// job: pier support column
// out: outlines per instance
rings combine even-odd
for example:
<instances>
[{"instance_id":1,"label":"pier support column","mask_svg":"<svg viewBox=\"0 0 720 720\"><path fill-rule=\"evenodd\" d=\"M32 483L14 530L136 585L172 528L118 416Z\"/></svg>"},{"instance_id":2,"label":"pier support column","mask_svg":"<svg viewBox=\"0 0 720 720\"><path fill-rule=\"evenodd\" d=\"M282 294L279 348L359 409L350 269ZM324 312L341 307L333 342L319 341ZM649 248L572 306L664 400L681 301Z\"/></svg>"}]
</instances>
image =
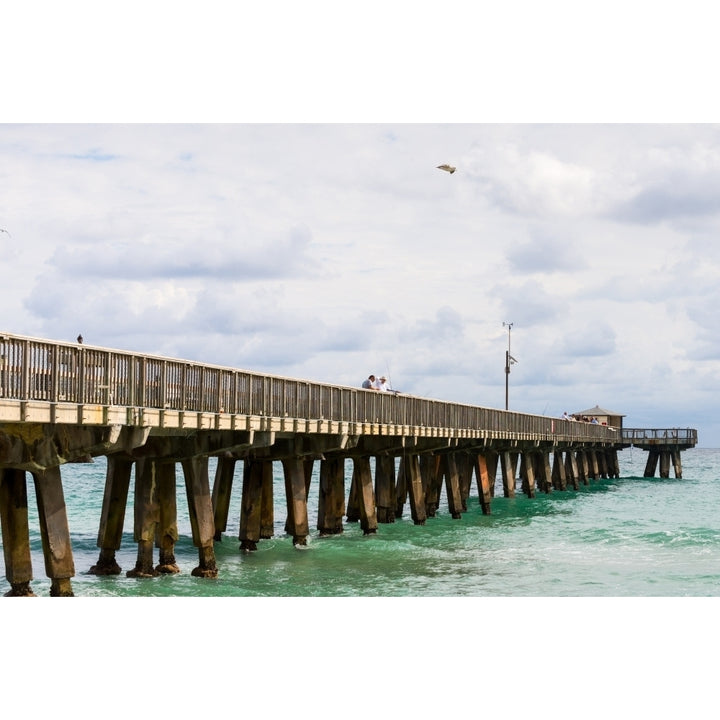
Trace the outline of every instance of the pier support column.
<instances>
[{"instance_id":1,"label":"pier support column","mask_svg":"<svg viewBox=\"0 0 720 720\"><path fill-rule=\"evenodd\" d=\"M467 511L467 500L469 496L472 478L472 467L469 455L465 452L459 452L454 454L458 475L458 479L461 508L463 512Z\"/></svg>"},{"instance_id":2,"label":"pier support column","mask_svg":"<svg viewBox=\"0 0 720 720\"><path fill-rule=\"evenodd\" d=\"M553 459L552 477L553 487L557 490L566 490L567 486L567 479L566 468L563 459L562 452L555 449Z\"/></svg>"},{"instance_id":3,"label":"pier support column","mask_svg":"<svg viewBox=\"0 0 720 720\"><path fill-rule=\"evenodd\" d=\"M356 494L358 503L360 518L360 524L365 535L376 533L378 527L370 462L368 457L353 457L354 469L354 474L356 481Z\"/></svg>"},{"instance_id":4,"label":"pier support column","mask_svg":"<svg viewBox=\"0 0 720 720\"><path fill-rule=\"evenodd\" d=\"M305 490L306 506L307 508L307 501L309 497L312 475L314 464L314 459L312 458L302 457L302 466L304 478ZM294 535L291 517L291 513L288 514L285 525L285 532L290 535Z\"/></svg>"},{"instance_id":5,"label":"pier support column","mask_svg":"<svg viewBox=\"0 0 720 720\"><path fill-rule=\"evenodd\" d=\"M646 465L644 472L644 477L654 477L658 462L659 458L659 453L655 450L649 450Z\"/></svg>"},{"instance_id":6,"label":"pier support column","mask_svg":"<svg viewBox=\"0 0 720 720\"><path fill-rule=\"evenodd\" d=\"M608 455L608 459L609 467L611 471L611 477L616 478L620 478L620 471L619 460L616 448L612 448L607 451Z\"/></svg>"},{"instance_id":7,"label":"pier support column","mask_svg":"<svg viewBox=\"0 0 720 720\"><path fill-rule=\"evenodd\" d=\"M589 466L588 473L590 477L594 480L598 479L600 474L599 467L596 450L590 448L587 452Z\"/></svg>"},{"instance_id":8,"label":"pier support column","mask_svg":"<svg viewBox=\"0 0 720 720\"><path fill-rule=\"evenodd\" d=\"M60 467L56 466L40 471L33 471L33 475L38 505L38 512L46 574L51 580L50 596L70 597L74 595L70 580L75 574L74 563L60 471Z\"/></svg>"},{"instance_id":9,"label":"pier support column","mask_svg":"<svg viewBox=\"0 0 720 720\"><path fill-rule=\"evenodd\" d=\"M538 475L540 479L540 487L543 492L547 494L552 491L552 474L549 453L545 452L540 452L535 454L538 471Z\"/></svg>"},{"instance_id":10,"label":"pier support column","mask_svg":"<svg viewBox=\"0 0 720 720\"><path fill-rule=\"evenodd\" d=\"M0 517L5 565L5 576L11 587L5 597L35 597L29 585L33 579L29 532L29 523L26 474L24 470L12 469L0 470Z\"/></svg>"},{"instance_id":11,"label":"pier support column","mask_svg":"<svg viewBox=\"0 0 720 720\"><path fill-rule=\"evenodd\" d=\"M396 495L395 490L396 485L395 470L395 461L393 457L389 455L380 455L375 458L375 495L377 518L378 523L386 524L395 522Z\"/></svg>"},{"instance_id":12,"label":"pier support column","mask_svg":"<svg viewBox=\"0 0 720 720\"><path fill-rule=\"evenodd\" d=\"M418 455L413 454L407 457L406 467L407 475L407 484L413 522L417 525L424 525L427 517L425 506L425 499Z\"/></svg>"},{"instance_id":13,"label":"pier support column","mask_svg":"<svg viewBox=\"0 0 720 720\"><path fill-rule=\"evenodd\" d=\"M174 553L174 549L179 537L177 523L176 470L174 462L156 462L156 468L157 496L159 509L156 530L155 544L159 551L159 561L154 570L161 574L174 574L179 572Z\"/></svg>"},{"instance_id":14,"label":"pier support column","mask_svg":"<svg viewBox=\"0 0 720 720\"><path fill-rule=\"evenodd\" d=\"M488 459L485 455L479 454L475 457L474 466L478 490L479 499L483 514L487 515L491 513L492 486L494 485L494 473L491 480L488 464Z\"/></svg>"},{"instance_id":15,"label":"pier support column","mask_svg":"<svg viewBox=\"0 0 720 720\"><path fill-rule=\"evenodd\" d=\"M425 494L426 517L435 517L440 503L443 476L441 466L441 455L425 454L420 456L420 466Z\"/></svg>"},{"instance_id":16,"label":"pier support column","mask_svg":"<svg viewBox=\"0 0 720 720\"><path fill-rule=\"evenodd\" d=\"M567 449L565 457L565 465L567 478L573 489L578 491L579 487L579 472L576 455L572 449Z\"/></svg>"},{"instance_id":17,"label":"pier support column","mask_svg":"<svg viewBox=\"0 0 720 720\"><path fill-rule=\"evenodd\" d=\"M320 465L318 503L318 511L317 528L321 537L343 533L343 517L345 513L344 482L344 457L333 457L322 460Z\"/></svg>"},{"instance_id":18,"label":"pier support column","mask_svg":"<svg viewBox=\"0 0 720 720\"><path fill-rule=\"evenodd\" d=\"M519 472L522 482L522 489L528 498L535 498L535 493L536 482L535 479L535 467L534 458L532 453L524 453L521 455L520 468Z\"/></svg>"},{"instance_id":19,"label":"pier support column","mask_svg":"<svg viewBox=\"0 0 720 720\"><path fill-rule=\"evenodd\" d=\"M500 456L501 466L503 481L503 486L504 496L507 498L515 497L515 474L516 470L515 459L515 455L508 452L502 452Z\"/></svg>"},{"instance_id":20,"label":"pier support column","mask_svg":"<svg viewBox=\"0 0 720 720\"><path fill-rule=\"evenodd\" d=\"M159 505L157 499L157 490L156 467L155 462L150 458L144 457L137 460L135 470L134 521L134 539L138 546L136 565L132 570L127 571L126 576L140 578L156 577L159 573L155 569L153 561L153 551L156 529L159 519Z\"/></svg>"},{"instance_id":21,"label":"pier support column","mask_svg":"<svg viewBox=\"0 0 720 720\"><path fill-rule=\"evenodd\" d=\"M587 454L585 450L578 450L576 453L579 476L579 478L585 486L589 484L589 466Z\"/></svg>"},{"instance_id":22,"label":"pier support column","mask_svg":"<svg viewBox=\"0 0 720 720\"><path fill-rule=\"evenodd\" d=\"M449 511L453 519L461 519L462 503L459 484L459 474L457 469L455 453L444 453L442 456L442 468L445 479L445 485Z\"/></svg>"},{"instance_id":23,"label":"pier support column","mask_svg":"<svg viewBox=\"0 0 720 720\"><path fill-rule=\"evenodd\" d=\"M116 560L116 551L120 550L133 462L131 457L116 455L108 455L103 502L97 540L97 546L101 549L97 563L88 570L89 574L100 575L116 575L121 573L121 569Z\"/></svg>"},{"instance_id":24,"label":"pier support column","mask_svg":"<svg viewBox=\"0 0 720 720\"><path fill-rule=\"evenodd\" d=\"M660 454L660 478L669 478L670 466L670 462L671 456L669 451L662 450Z\"/></svg>"},{"instance_id":25,"label":"pier support column","mask_svg":"<svg viewBox=\"0 0 720 720\"><path fill-rule=\"evenodd\" d=\"M199 562L198 566L192 570L192 575L198 577L215 578L218 573L214 550L214 537L215 531L211 492L209 487L208 466L208 456L196 456L182 462L194 546L198 548Z\"/></svg>"},{"instance_id":26,"label":"pier support column","mask_svg":"<svg viewBox=\"0 0 720 720\"><path fill-rule=\"evenodd\" d=\"M596 455L598 461L600 477L603 478L609 478L609 472L606 453L602 450L597 450Z\"/></svg>"},{"instance_id":27,"label":"pier support column","mask_svg":"<svg viewBox=\"0 0 720 720\"><path fill-rule=\"evenodd\" d=\"M304 463L301 458L288 458L282 460L285 480L287 506L288 512L289 533L293 538L293 545L306 546L309 532L306 483Z\"/></svg>"},{"instance_id":28,"label":"pier support column","mask_svg":"<svg viewBox=\"0 0 720 720\"><path fill-rule=\"evenodd\" d=\"M217 458L217 463L212 492L212 501L215 530L214 541L221 541L223 532L226 531L233 481L237 459L228 453Z\"/></svg>"},{"instance_id":29,"label":"pier support column","mask_svg":"<svg viewBox=\"0 0 720 720\"><path fill-rule=\"evenodd\" d=\"M674 473L676 478L681 479L682 475L681 452L678 450L673 450L671 454L672 454L672 458L674 467Z\"/></svg>"},{"instance_id":30,"label":"pier support column","mask_svg":"<svg viewBox=\"0 0 720 720\"><path fill-rule=\"evenodd\" d=\"M257 544L261 537L262 497L264 473L269 472L272 477L272 461L264 461L247 459L244 464L239 531L240 551L253 551L257 549Z\"/></svg>"}]
</instances>

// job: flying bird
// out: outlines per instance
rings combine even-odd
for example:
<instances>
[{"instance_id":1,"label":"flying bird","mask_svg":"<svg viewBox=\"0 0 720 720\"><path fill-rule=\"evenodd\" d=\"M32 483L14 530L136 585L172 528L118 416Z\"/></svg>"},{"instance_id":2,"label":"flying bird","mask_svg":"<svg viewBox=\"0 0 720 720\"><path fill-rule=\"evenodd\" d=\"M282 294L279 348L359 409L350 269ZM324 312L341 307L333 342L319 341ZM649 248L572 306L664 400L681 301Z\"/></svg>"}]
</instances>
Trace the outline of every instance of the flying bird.
<instances>
[{"instance_id":1,"label":"flying bird","mask_svg":"<svg viewBox=\"0 0 720 720\"><path fill-rule=\"evenodd\" d=\"M443 164L438 166L437 167L437 168L448 172L451 174L455 172L456 169L457 168L447 164Z\"/></svg>"},{"instance_id":2,"label":"flying bird","mask_svg":"<svg viewBox=\"0 0 720 720\"><path fill-rule=\"evenodd\" d=\"M12 240L12 237L8 230L4 229L5 228L0 228L0 232L5 232Z\"/></svg>"}]
</instances>

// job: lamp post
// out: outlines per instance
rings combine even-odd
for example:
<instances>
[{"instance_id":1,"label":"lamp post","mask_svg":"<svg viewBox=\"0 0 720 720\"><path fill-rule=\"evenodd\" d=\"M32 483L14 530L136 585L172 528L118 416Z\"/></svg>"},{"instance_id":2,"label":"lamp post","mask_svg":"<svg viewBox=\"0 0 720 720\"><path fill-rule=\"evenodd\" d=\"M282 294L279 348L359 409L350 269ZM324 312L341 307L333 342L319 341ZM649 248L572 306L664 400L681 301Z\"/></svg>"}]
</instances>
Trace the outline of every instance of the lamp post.
<instances>
[{"instance_id":1,"label":"lamp post","mask_svg":"<svg viewBox=\"0 0 720 720\"><path fill-rule=\"evenodd\" d=\"M503 321L503 327L508 327L508 348L506 352L505 373L506 376L505 381L505 409L508 410L509 406L509 377L511 364L517 363L517 361L511 354L511 330L513 323L511 322L507 323Z\"/></svg>"}]
</instances>

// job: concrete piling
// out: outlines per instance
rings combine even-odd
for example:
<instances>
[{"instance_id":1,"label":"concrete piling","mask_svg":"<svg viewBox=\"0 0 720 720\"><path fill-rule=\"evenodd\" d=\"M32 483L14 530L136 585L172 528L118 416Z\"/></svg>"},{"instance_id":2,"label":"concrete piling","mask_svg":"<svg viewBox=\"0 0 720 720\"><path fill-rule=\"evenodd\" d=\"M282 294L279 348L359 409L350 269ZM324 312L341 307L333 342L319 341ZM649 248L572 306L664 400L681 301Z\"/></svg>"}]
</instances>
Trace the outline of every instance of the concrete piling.
<instances>
[{"instance_id":1,"label":"concrete piling","mask_svg":"<svg viewBox=\"0 0 720 720\"><path fill-rule=\"evenodd\" d=\"M460 486L460 482L455 453L444 453L442 456L442 469L445 480L445 485L448 504L448 509L453 519L460 519L463 507L462 502Z\"/></svg>"},{"instance_id":2,"label":"concrete piling","mask_svg":"<svg viewBox=\"0 0 720 720\"><path fill-rule=\"evenodd\" d=\"M370 462L369 458L365 456L353 457L354 469L354 474L356 481L356 495L360 518L359 517L361 527L365 535L376 533L378 526L377 517L375 509L375 502Z\"/></svg>"},{"instance_id":3,"label":"concrete piling","mask_svg":"<svg viewBox=\"0 0 720 720\"><path fill-rule=\"evenodd\" d=\"M321 536L337 535L343 533L343 517L345 513L344 482L345 463L343 457L335 456L321 460L320 468L318 498L318 511L317 528Z\"/></svg>"},{"instance_id":4,"label":"concrete piling","mask_svg":"<svg viewBox=\"0 0 720 720\"><path fill-rule=\"evenodd\" d=\"M393 457L386 454L375 456L375 496L377 516L378 523L386 524L395 522L396 497L395 489L396 483L395 461Z\"/></svg>"},{"instance_id":5,"label":"concrete piling","mask_svg":"<svg viewBox=\"0 0 720 720\"><path fill-rule=\"evenodd\" d=\"M75 570L60 469L59 465L42 470L32 471L38 504L38 515L41 533L46 575L51 579L51 596L73 596L70 578L74 576Z\"/></svg>"},{"instance_id":6,"label":"concrete piling","mask_svg":"<svg viewBox=\"0 0 720 720\"><path fill-rule=\"evenodd\" d=\"M297 546L306 546L309 533L307 503L307 495L304 464L302 458L283 458L282 463L285 480L289 533L292 537L293 544Z\"/></svg>"},{"instance_id":7,"label":"concrete piling","mask_svg":"<svg viewBox=\"0 0 720 720\"><path fill-rule=\"evenodd\" d=\"M496 466L493 466L486 455L477 453L474 458L474 468L476 476L479 500L483 514L487 515L491 513L491 501L493 496L492 489L494 486Z\"/></svg>"},{"instance_id":8,"label":"concrete piling","mask_svg":"<svg viewBox=\"0 0 720 720\"><path fill-rule=\"evenodd\" d=\"M182 466L184 475L193 543L198 550L199 564L192 571L192 575L198 577L216 577L218 573L215 560L214 545L215 526L208 472L208 458L204 456L194 456L183 461Z\"/></svg>"},{"instance_id":9,"label":"concrete piling","mask_svg":"<svg viewBox=\"0 0 720 720\"><path fill-rule=\"evenodd\" d=\"M89 574L102 575L115 575L121 573L121 569L116 560L116 551L120 550L130 482L134 462L132 458L123 454L111 454L107 458L106 476L102 508L97 540L97 545L100 549L98 562L89 569Z\"/></svg>"},{"instance_id":10,"label":"concrete piling","mask_svg":"<svg viewBox=\"0 0 720 720\"><path fill-rule=\"evenodd\" d=\"M503 491L506 498L515 497L516 469L516 455L504 450L500 455L503 484Z\"/></svg>"},{"instance_id":11,"label":"concrete piling","mask_svg":"<svg viewBox=\"0 0 720 720\"><path fill-rule=\"evenodd\" d=\"M5 565L5 576L11 588L4 596L13 597L23 597L34 596L30 586L33 577L30 544L26 474L24 470L16 469L5 469L0 472L0 517Z\"/></svg>"},{"instance_id":12,"label":"concrete piling","mask_svg":"<svg viewBox=\"0 0 720 720\"><path fill-rule=\"evenodd\" d=\"M263 474L267 462L251 459L247 459L244 464L239 531L240 549L244 551L252 551L256 550L261 537L261 518L262 508ZM272 468L270 461L270 472Z\"/></svg>"}]
</instances>

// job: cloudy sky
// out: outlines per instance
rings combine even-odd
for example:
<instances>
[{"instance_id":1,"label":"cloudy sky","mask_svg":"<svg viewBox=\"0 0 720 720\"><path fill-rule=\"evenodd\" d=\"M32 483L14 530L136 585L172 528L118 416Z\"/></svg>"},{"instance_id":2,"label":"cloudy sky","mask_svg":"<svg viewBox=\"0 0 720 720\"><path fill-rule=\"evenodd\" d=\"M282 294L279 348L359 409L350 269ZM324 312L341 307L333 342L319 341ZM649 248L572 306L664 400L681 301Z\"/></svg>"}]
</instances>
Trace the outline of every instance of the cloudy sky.
<instances>
[{"instance_id":1,"label":"cloudy sky","mask_svg":"<svg viewBox=\"0 0 720 720\"><path fill-rule=\"evenodd\" d=\"M718 323L720 254L720 126L684 124L42 124L3 124L0 133L0 237L6 273L0 328L8 332L67 341L82 333L89 344L158 354L356 387L371 372L388 374L394 387L412 394L502 408L505 401L504 353L511 341L510 409L554 416L598 405L625 414L627 427L698 427L702 446L720 446L720 424L715 420L720 379ZM436 168L443 162L458 167L452 175Z\"/></svg>"}]
</instances>

